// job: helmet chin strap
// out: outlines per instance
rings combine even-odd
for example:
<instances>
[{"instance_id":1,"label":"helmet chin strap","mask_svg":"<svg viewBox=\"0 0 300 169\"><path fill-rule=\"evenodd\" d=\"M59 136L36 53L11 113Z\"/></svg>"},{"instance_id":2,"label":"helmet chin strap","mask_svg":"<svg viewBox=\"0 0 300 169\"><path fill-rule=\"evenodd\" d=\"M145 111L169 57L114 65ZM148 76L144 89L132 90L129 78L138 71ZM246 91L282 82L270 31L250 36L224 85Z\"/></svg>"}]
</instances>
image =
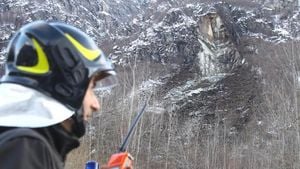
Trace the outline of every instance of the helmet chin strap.
<instances>
[{"instance_id":1,"label":"helmet chin strap","mask_svg":"<svg viewBox=\"0 0 300 169\"><path fill-rule=\"evenodd\" d=\"M74 122L72 127L72 131L71 131L75 136L79 138L83 136L84 135L86 130L85 127L86 127L85 122L83 118L83 108L81 107L80 109L75 112L75 114L70 118L72 118Z\"/></svg>"}]
</instances>

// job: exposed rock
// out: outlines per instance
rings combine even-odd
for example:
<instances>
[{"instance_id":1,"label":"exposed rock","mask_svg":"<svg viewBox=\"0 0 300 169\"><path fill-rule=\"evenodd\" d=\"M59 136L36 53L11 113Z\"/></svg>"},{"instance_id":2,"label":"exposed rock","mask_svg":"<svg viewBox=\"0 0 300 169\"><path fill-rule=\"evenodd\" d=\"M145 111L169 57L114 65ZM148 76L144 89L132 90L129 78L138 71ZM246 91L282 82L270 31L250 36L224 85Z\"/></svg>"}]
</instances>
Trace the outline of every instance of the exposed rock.
<instances>
[{"instance_id":1,"label":"exposed rock","mask_svg":"<svg viewBox=\"0 0 300 169\"><path fill-rule=\"evenodd\" d=\"M111 92L107 92L110 97L103 99L103 111L92 123L102 130L91 129L87 139L83 140L85 148L93 149L87 156L98 160L100 155L111 151L119 145L119 137L124 135L136 107L150 95L150 110L159 113L146 115L135 136L130 151L134 153L142 162L137 161L137 168L200 168L241 168L254 167L246 158L250 156L263 164L271 161L259 161L255 153L266 153L270 156L283 153L277 153L271 149L282 136L274 134L280 131L271 127L282 123L268 122L264 119L270 109L266 98L266 84L267 70L273 75L279 74L284 75L286 81L292 82L293 76L288 73L298 70L290 70L286 71L274 66L270 70L267 61L273 61L270 53L274 50L270 45L299 39L299 12L291 3L295 5L296 1L265 1L261 4L246 0L234 1L230 4L222 2L214 3L202 3L191 0L177 1L150 0L106 1L85 0L81 1L57 0L35 1L17 0L4 0L0 5L0 63L5 60L5 47L12 34L23 24L39 19L44 19L50 21L63 21L77 26L84 30L95 39L101 48L113 59L119 73L120 83L119 88ZM289 168L278 165L283 163L281 157L272 161L272 166L261 165L256 168ZM293 103L288 103L284 107L293 112ZM294 62L287 62L286 65L299 62L294 56ZM71 169L80 165L69 164ZM1 64L0 76L3 72L3 64ZM294 168L298 168L295 163L291 162ZM149 163L152 159L156 159L154 163ZM295 122L289 126L296 127ZM277 96L286 98L284 94ZM264 47L268 48L264 54ZM277 72L273 72L275 67ZM276 114L274 118L280 116Z\"/></svg>"}]
</instances>

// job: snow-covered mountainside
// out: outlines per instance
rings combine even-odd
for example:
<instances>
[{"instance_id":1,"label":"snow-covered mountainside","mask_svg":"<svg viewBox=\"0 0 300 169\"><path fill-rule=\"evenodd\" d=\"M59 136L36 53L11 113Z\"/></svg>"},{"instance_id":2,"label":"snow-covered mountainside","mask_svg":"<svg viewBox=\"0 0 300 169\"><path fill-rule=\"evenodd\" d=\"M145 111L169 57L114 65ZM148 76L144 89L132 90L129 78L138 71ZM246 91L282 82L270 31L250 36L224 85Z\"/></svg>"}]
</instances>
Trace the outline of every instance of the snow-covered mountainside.
<instances>
[{"instance_id":1,"label":"snow-covered mountainside","mask_svg":"<svg viewBox=\"0 0 300 169\"><path fill-rule=\"evenodd\" d=\"M97 115L89 127L89 133L82 141L83 146L71 156L67 168L81 168L85 161L89 159L101 160L102 164L119 145L134 114L146 99L150 97L147 112L138 127L129 148L134 157L137 168L260 168L299 168L300 148L299 124L298 119L300 104L300 76L299 39L300 35L298 1L269 0L265 1L233 0L225 2L218 2L187 0L180 1L170 0L166 1L160 0L72 0L3 0L0 4L0 63L5 60L5 47L10 37L21 25L36 20L63 21L77 26L86 31L113 60L119 73L120 85L101 100L103 106L101 113ZM4 68L0 67L0 75Z\"/></svg>"}]
</instances>

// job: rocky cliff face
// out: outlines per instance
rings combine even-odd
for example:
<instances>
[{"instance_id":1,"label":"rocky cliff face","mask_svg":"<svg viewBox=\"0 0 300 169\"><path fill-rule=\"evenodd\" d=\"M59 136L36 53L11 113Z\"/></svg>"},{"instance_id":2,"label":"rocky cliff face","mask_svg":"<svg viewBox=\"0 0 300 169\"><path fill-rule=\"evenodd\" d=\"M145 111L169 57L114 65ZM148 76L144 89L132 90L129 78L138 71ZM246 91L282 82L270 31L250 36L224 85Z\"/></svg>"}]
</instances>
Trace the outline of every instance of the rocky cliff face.
<instances>
[{"instance_id":1,"label":"rocky cliff face","mask_svg":"<svg viewBox=\"0 0 300 169\"><path fill-rule=\"evenodd\" d=\"M88 159L102 160L103 164L112 151L118 147L137 108L150 96L148 111L138 127L128 150L136 157L136 168L298 168L300 154L292 150L299 150L300 137L295 133L299 132L298 112L299 60L298 54L299 22L299 12L296 6L297 1L263 1L259 3L246 0L211 3L212 2L186 0L182 2L153 0L107 1L85 0L81 1L47 0L42 3L38 1L4 0L0 5L0 63L5 59L5 46L12 33L22 25L33 20L42 19L68 22L81 28L91 35L114 61L119 72L120 86L102 99L103 110L96 116L89 127L89 133L82 141L83 147L71 156L67 168L82 168L82 164Z\"/></svg>"}]
</instances>

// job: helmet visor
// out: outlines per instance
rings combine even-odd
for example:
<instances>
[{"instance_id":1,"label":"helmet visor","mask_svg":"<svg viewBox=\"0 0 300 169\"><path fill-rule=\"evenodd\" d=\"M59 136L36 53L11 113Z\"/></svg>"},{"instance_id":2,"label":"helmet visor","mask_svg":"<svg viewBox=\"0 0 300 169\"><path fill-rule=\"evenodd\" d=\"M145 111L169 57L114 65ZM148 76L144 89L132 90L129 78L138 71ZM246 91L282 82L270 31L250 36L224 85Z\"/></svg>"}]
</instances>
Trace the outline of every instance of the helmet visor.
<instances>
[{"instance_id":1,"label":"helmet visor","mask_svg":"<svg viewBox=\"0 0 300 169\"><path fill-rule=\"evenodd\" d=\"M95 75L95 79L94 88L95 91L107 90L112 88L118 84L118 80L116 76L116 73L113 71L105 71L107 72L102 72Z\"/></svg>"}]
</instances>

